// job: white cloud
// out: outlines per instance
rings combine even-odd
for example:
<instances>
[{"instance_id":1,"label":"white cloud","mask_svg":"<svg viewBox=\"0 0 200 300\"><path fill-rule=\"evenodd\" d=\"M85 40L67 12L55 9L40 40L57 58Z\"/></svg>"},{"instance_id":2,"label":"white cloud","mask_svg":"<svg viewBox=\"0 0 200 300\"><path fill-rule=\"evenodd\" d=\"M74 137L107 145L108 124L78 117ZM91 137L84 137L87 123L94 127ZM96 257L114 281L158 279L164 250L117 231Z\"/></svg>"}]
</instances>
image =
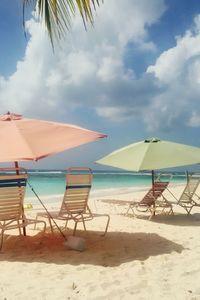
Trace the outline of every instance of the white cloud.
<instances>
[{"instance_id":1,"label":"white cloud","mask_svg":"<svg viewBox=\"0 0 200 300\"><path fill-rule=\"evenodd\" d=\"M117 77L121 77L123 73L123 65L121 60L114 59L111 57L104 57L97 73L97 76L103 81L109 81L114 79Z\"/></svg>"},{"instance_id":2,"label":"white cloud","mask_svg":"<svg viewBox=\"0 0 200 300\"><path fill-rule=\"evenodd\" d=\"M200 125L199 118L197 113L200 109L200 29L200 14L194 18L194 24L192 28L186 31L185 35L177 38L176 46L162 53L154 65L150 66L147 70L147 73L154 75L157 80L157 84L161 87L163 87L163 91L152 98L150 109L151 113L146 121L148 127L155 130L157 128L174 128L174 126L180 126L199 127ZM161 110L165 107L164 111Z\"/></svg>"},{"instance_id":3,"label":"white cloud","mask_svg":"<svg viewBox=\"0 0 200 300\"><path fill-rule=\"evenodd\" d=\"M148 27L159 20L166 8L164 1L158 0L127 0L121 1L116 5L116 0L108 0L98 8L94 28L89 27L86 33L80 16L75 18L72 30L67 36L66 40L57 47L53 54L47 35L40 25L33 18L27 22L27 29L30 35L25 54L22 60L17 63L16 71L7 78L1 76L0 83L0 100L2 112L9 110L34 116L51 118L53 116L65 113L71 116L73 109L79 106L93 107L99 116L115 118L116 114L123 119L130 118L142 110L149 101L146 96L152 92L146 88L155 89L148 75L138 80L133 71L124 66L124 55L127 44L132 42L144 51L154 51L156 46L148 39ZM102 109L108 113L102 114Z\"/></svg>"},{"instance_id":4,"label":"white cloud","mask_svg":"<svg viewBox=\"0 0 200 300\"><path fill-rule=\"evenodd\" d=\"M64 59L63 59L61 68L63 71L62 75L63 75L64 82L69 85L72 84L79 85L80 80L86 80L91 77L95 75L96 69L96 64L92 60L90 53L89 53L85 51L79 51L71 53Z\"/></svg>"},{"instance_id":5,"label":"white cloud","mask_svg":"<svg viewBox=\"0 0 200 300\"><path fill-rule=\"evenodd\" d=\"M200 33L200 15L196 15L198 16L195 16L194 21L194 30L197 34Z\"/></svg>"},{"instance_id":6,"label":"white cloud","mask_svg":"<svg viewBox=\"0 0 200 300\"><path fill-rule=\"evenodd\" d=\"M138 112L137 108L130 108L121 106L111 107L105 106L107 107L102 106L101 107L97 107L97 111L98 115L104 118L107 118L112 121L119 121L117 122L125 121L130 119L130 115L133 116L138 114Z\"/></svg>"},{"instance_id":7,"label":"white cloud","mask_svg":"<svg viewBox=\"0 0 200 300\"><path fill-rule=\"evenodd\" d=\"M188 121L188 126L193 127L200 127L200 115L196 112L192 112L192 114L189 120Z\"/></svg>"},{"instance_id":8,"label":"white cloud","mask_svg":"<svg viewBox=\"0 0 200 300\"><path fill-rule=\"evenodd\" d=\"M189 127L200 127L200 117L196 111L193 111L191 116L187 123Z\"/></svg>"},{"instance_id":9,"label":"white cloud","mask_svg":"<svg viewBox=\"0 0 200 300\"><path fill-rule=\"evenodd\" d=\"M147 72L152 73L160 80L166 83L172 83L178 78L184 75L186 65L189 60L195 56L200 54L200 35L194 35L189 30L184 37L177 38L177 42L176 46L162 53L153 66L148 66Z\"/></svg>"}]
</instances>

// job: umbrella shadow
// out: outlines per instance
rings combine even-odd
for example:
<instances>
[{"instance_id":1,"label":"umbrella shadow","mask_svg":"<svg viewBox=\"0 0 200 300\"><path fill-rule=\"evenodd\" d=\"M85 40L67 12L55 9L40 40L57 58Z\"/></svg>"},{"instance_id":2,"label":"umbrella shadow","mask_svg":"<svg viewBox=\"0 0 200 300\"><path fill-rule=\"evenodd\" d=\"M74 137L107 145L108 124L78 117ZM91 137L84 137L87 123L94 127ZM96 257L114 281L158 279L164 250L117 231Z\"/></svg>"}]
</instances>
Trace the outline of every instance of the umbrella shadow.
<instances>
[{"instance_id":1,"label":"umbrella shadow","mask_svg":"<svg viewBox=\"0 0 200 300\"><path fill-rule=\"evenodd\" d=\"M151 220L152 222L168 224L168 225L183 226L200 226L200 213L196 213L191 215L185 214L166 215L158 215L154 216Z\"/></svg>"},{"instance_id":2,"label":"umbrella shadow","mask_svg":"<svg viewBox=\"0 0 200 300\"><path fill-rule=\"evenodd\" d=\"M160 236L154 233L149 233L139 232L135 233L121 232L108 232L105 237L100 236L100 232L95 231L91 231L86 234L82 231L78 231L77 236L86 238L86 250L82 252L71 250L66 250L63 243L63 239L59 233L39 233L34 236L9 236L5 242L4 249L0 256L0 261L5 261L26 262L30 263L35 262L41 262L49 264L67 264L74 265L87 264L108 267L118 266L124 263L137 260L144 261L150 257L165 254L169 254L173 252L181 253L185 248L181 245Z\"/></svg>"}]
</instances>

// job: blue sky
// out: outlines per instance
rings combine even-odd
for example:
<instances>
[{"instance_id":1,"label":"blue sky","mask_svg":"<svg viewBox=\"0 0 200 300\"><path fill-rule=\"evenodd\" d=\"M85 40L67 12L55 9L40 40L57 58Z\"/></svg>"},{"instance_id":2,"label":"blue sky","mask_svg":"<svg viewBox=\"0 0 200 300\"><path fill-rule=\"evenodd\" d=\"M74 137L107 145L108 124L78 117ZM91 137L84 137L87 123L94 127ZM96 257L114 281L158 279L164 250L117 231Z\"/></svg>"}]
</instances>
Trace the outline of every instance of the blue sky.
<instances>
[{"instance_id":1,"label":"blue sky","mask_svg":"<svg viewBox=\"0 0 200 300\"><path fill-rule=\"evenodd\" d=\"M0 93L1 115L9 110L23 115L27 117L71 123L107 134L108 138L82 146L52 157L25 166L37 168L62 168L75 165L89 166L93 168L97 168L94 162L113 150L134 142L153 136L182 143L200 146L200 22L200 2L195 0L120 0L116 8L116 0L106 0L96 12L94 29L89 26L85 33L81 18L77 15L73 22L71 31L53 52L47 35L43 27L34 16L28 14L26 20L26 26L27 38L25 38L22 23L22 6L19 0L13 0L12 5L2 0L0 4Z\"/></svg>"}]
</instances>

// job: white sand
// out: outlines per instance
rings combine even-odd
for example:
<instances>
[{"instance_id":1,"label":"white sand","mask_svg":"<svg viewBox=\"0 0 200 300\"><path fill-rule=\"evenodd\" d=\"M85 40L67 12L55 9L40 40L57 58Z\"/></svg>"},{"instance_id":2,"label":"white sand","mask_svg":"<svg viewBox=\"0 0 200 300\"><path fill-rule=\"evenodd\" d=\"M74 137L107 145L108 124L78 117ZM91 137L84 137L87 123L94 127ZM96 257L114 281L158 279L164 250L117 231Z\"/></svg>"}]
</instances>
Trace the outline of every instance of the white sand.
<instances>
[{"instance_id":1,"label":"white sand","mask_svg":"<svg viewBox=\"0 0 200 300\"><path fill-rule=\"evenodd\" d=\"M200 299L200 287L199 283L200 275L200 240L199 236L200 222L200 208L195 208L192 212L192 216L187 216L183 209L175 207L176 216L157 215L149 222L145 216L140 218L126 217L120 214L125 212L128 206L112 204L100 200L126 200L140 199L145 192L134 192L129 189L97 194L93 193L90 199L90 206L97 212L106 212L110 214L111 220L108 233L105 237L99 236L105 225L105 218L98 218L87 223L88 233L85 233L80 226L76 236L85 237L87 248L84 252L66 250L63 245L63 239L59 233L51 234L49 229L45 235L38 230L34 230L29 227L27 231L28 236L18 236L16 231L11 232L7 231L3 251L0 255L1 262L0 283L0 300L19 300L30 299L39 300L97 299ZM26 210L27 215L33 215L38 211L35 206L32 210ZM176 195L180 194L183 185L173 189ZM54 208L59 204L51 204L47 207ZM72 234L71 229L66 234Z\"/></svg>"}]
</instances>

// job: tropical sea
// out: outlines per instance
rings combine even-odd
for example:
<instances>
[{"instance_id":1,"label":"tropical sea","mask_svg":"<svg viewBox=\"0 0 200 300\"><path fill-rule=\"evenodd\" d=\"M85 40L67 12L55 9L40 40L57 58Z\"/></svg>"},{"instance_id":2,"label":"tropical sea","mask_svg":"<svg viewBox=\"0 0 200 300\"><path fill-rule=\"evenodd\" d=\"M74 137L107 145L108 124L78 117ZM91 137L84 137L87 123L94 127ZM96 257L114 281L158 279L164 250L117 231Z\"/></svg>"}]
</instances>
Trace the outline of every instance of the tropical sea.
<instances>
[{"instance_id":1,"label":"tropical sea","mask_svg":"<svg viewBox=\"0 0 200 300\"><path fill-rule=\"evenodd\" d=\"M108 171L106 170L102 171L98 171L94 170L93 173L92 191L98 191L99 193L104 190L111 191L117 188L132 188L136 190L141 190L151 185L152 179L151 173L140 173L121 171ZM66 171L60 170L28 170L29 177L28 181L39 197L47 196L60 195L64 193L65 187L65 181ZM178 173L173 173L172 182L177 183L183 183L186 179L186 175L183 171ZM34 194L28 183L26 197L34 197ZM167 180L170 178L166 175L163 175L162 180Z\"/></svg>"}]
</instances>

